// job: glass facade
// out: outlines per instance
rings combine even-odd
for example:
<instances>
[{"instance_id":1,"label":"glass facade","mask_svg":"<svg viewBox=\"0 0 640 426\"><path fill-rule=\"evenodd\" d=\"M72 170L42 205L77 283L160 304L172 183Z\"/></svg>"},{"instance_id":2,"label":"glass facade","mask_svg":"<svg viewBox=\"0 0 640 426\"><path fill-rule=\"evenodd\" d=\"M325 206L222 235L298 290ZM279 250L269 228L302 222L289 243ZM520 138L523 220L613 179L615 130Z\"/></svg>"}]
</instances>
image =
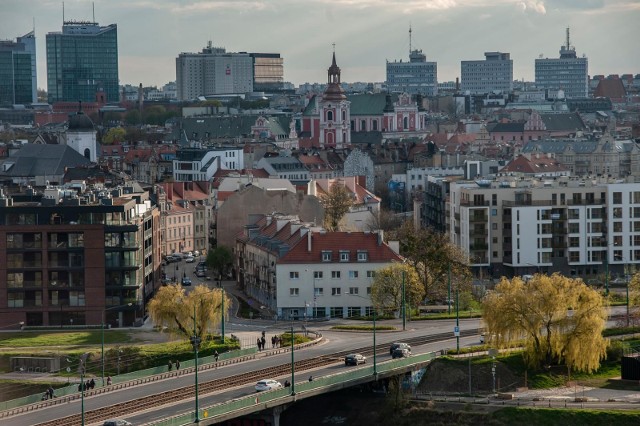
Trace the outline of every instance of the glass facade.
<instances>
[{"instance_id":1,"label":"glass facade","mask_svg":"<svg viewBox=\"0 0 640 426\"><path fill-rule=\"evenodd\" d=\"M35 59L35 52L30 51L30 47L20 42L0 41L0 105L5 106L16 104L29 104L35 101L34 97L35 89L34 90L35 81L32 71L32 64Z\"/></svg>"},{"instance_id":2,"label":"glass facade","mask_svg":"<svg viewBox=\"0 0 640 426\"><path fill-rule=\"evenodd\" d=\"M117 33L117 26L113 24L102 28L95 23L65 23L62 33L49 33L46 37L46 42L48 93L50 103L62 101L73 102L80 100L93 103L96 99L96 92L101 91L105 93L107 102L117 102L119 98L119 91Z\"/></svg>"}]
</instances>

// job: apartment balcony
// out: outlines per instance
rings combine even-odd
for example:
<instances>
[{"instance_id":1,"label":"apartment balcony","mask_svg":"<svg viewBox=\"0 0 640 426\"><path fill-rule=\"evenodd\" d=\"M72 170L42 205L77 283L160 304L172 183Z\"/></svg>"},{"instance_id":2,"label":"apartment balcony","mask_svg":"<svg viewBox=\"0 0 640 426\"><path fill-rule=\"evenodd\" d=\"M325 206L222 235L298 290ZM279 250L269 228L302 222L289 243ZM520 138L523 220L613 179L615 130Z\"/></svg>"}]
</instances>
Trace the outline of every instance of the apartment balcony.
<instances>
[{"instance_id":1,"label":"apartment balcony","mask_svg":"<svg viewBox=\"0 0 640 426\"><path fill-rule=\"evenodd\" d=\"M485 214L474 214L469 216L469 222L472 223L486 223L488 220L488 216L485 212Z\"/></svg>"},{"instance_id":2,"label":"apartment balcony","mask_svg":"<svg viewBox=\"0 0 640 426\"><path fill-rule=\"evenodd\" d=\"M569 199L571 200L566 200L566 204L570 206L577 205L575 206L581 205L579 206L585 205L583 206L590 205L604 205L606 204L606 200L602 199L598 199L588 200L584 199L578 200Z\"/></svg>"},{"instance_id":3,"label":"apartment balcony","mask_svg":"<svg viewBox=\"0 0 640 426\"><path fill-rule=\"evenodd\" d=\"M506 207L530 206L552 206L553 204L552 200L530 200L507 200L503 201L503 206Z\"/></svg>"},{"instance_id":4,"label":"apartment balcony","mask_svg":"<svg viewBox=\"0 0 640 426\"><path fill-rule=\"evenodd\" d=\"M486 237L488 236L488 232L487 229L474 229L469 231L469 235L471 238Z\"/></svg>"},{"instance_id":5,"label":"apartment balcony","mask_svg":"<svg viewBox=\"0 0 640 426\"><path fill-rule=\"evenodd\" d=\"M488 250L489 246L485 243L486 244L472 244L469 246L469 250L472 251L484 251Z\"/></svg>"},{"instance_id":6,"label":"apartment balcony","mask_svg":"<svg viewBox=\"0 0 640 426\"><path fill-rule=\"evenodd\" d=\"M490 206L490 201L486 201L466 200L460 200L460 206L473 207L477 207Z\"/></svg>"}]
</instances>

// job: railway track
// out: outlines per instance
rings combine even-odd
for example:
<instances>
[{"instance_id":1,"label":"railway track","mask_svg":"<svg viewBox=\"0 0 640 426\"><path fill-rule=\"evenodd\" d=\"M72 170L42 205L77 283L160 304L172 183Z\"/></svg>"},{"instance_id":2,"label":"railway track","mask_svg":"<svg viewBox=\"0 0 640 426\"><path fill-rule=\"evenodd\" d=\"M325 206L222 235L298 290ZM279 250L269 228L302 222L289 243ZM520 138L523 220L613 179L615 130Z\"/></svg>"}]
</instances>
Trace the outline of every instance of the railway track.
<instances>
[{"instance_id":1,"label":"railway track","mask_svg":"<svg viewBox=\"0 0 640 426\"><path fill-rule=\"evenodd\" d=\"M106 407L95 410L85 412L85 424L97 423L110 418L124 417L138 411L161 406L181 400L195 397L195 385L183 387ZM198 395L204 395L227 389L230 382L236 386L240 385L253 384L257 381L266 377L278 377L288 375L291 370L291 364L289 363L227 377L198 383ZM343 362L343 357L350 353L358 352L368 355L372 355L374 349L370 346L338 352L333 354L321 356L295 362L295 371L304 371ZM433 335L405 339L401 341L417 346L452 339L452 332L446 332ZM78 414L37 424L37 426L82 426L82 414ZM461 338L478 334L478 329L460 331ZM385 353L388 349L388 344L376 345L376 352Z\"/></svg>"}]
</instances>

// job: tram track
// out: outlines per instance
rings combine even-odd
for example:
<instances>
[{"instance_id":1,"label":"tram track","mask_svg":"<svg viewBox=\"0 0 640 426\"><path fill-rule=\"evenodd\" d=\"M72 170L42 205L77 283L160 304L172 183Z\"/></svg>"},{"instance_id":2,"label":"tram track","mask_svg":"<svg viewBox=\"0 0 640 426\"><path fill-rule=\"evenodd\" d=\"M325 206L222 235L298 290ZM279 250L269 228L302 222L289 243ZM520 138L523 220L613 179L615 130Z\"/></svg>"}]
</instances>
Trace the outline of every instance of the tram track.
<instances>
[{"instance_id":1,"label":"tram track","mask_svg":"<svg viewBox=\"0 0 640 426\"><path fill-rule=\"evenodd\" d=\"M124 417L136 412L166 405L177 401L195 397L195 384L136 399L89 411L84 413L84 424L98 423L110 418ZM229 382L235 386L252 384L266 377L280 377L291 373L291 363L276 366L198 383L198 396L209 394L229 388ZM345 355L356 352L362 353L368 356L373 354L374 349L370 346L347 350L294 362L294 371L306 371L342 362ZM432 335L401 339L401 341L416 346L452 339L452 332L445 332ZM36 424L36 426L79 426L83 425L81 413L73 415ZM480 329L473 329L460 331L460 338L478 334ZM390 344L384 344L376 345L376 352L386 353Z\"/></svg>"}]
</instances>

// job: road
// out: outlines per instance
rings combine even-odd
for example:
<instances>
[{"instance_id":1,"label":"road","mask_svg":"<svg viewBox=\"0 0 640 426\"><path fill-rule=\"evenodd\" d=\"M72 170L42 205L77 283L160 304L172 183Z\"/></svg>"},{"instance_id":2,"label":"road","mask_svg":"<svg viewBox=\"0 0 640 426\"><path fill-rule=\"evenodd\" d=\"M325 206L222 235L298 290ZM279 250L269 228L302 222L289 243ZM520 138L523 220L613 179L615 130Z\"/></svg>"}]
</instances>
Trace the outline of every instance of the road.
<instances>
[{"instance_id":1,"label":"road","mask_svg":"<svg viewBox=\"0 0 640 426\"><path fill-rule=\"evenodd\" d=\"M89 411L121 402L159 393L168 390L194 385L194 374L188 374L97 396L85 398L85 411ZM295 352L296 361L360 347L372 346L372 333L352 333L321 330L326 339L323 343ZM199 383L273 366L290 363L291 357L289 352L220 367L216 370L199 371ZM406 332L378 332L376 336L377 344L389 343L407 338L452 331L455 320L411 322ZM6 419L2 425L21 426L30 426L49 419L60 418L80 413L80 399L66 404L43 408L38 411ZM155 418L160 418L192 410L194 403L193 399L185 401L178 401L173 405L157 409L150 413L137 414L125 418L136 424ZM253 386L243 386L210 395L200 395L200 407L254 393ZM414 348L414 352L418 353L455 346L455 338L451 341ZM345 368L343 363L313 371L313 376L322 376ZM283 327L288 327L288 323L275 325L262 325L272 334L283 331ZM461 330L477 328L478 320L461 320ZM461 339L461 345L478 344L478 337ZM387 350L377 355L380 362L390 358ZM296 377L296 382L307 379L309 372L300 377ZM322 327L328 327L327 323L322 323ZM258 331L248 331L259 335ZM284 376L276 378L284 381Z\"/></svg>"}]
</instances>

